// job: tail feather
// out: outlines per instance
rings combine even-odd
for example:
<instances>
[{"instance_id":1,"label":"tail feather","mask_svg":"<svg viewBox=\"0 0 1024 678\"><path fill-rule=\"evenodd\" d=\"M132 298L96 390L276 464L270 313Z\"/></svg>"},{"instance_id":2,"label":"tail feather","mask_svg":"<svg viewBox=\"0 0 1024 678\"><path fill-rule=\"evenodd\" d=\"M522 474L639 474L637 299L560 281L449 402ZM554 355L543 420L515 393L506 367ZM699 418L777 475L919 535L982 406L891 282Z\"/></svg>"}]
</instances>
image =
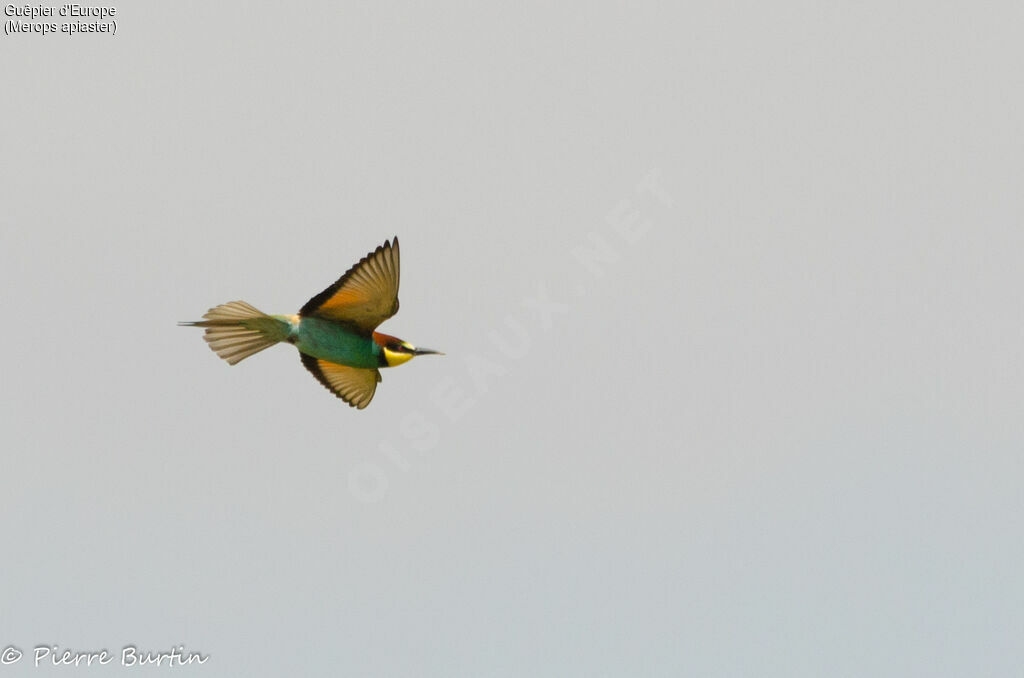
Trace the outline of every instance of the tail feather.
<instances>
[{"instance_id":1,"label":"tail feather","mask_svg":"<svg viewBox=\"0 0 1024 678\"><path fill-rule=\"evenodd\" d=\"M291 328L285 320L267 315L244 301L234 301L210 309L204 316L204 320L178 324L205 328L204 338L217 355L233 365L248 357L288 338Z\"/></svg>"}]
</instances>

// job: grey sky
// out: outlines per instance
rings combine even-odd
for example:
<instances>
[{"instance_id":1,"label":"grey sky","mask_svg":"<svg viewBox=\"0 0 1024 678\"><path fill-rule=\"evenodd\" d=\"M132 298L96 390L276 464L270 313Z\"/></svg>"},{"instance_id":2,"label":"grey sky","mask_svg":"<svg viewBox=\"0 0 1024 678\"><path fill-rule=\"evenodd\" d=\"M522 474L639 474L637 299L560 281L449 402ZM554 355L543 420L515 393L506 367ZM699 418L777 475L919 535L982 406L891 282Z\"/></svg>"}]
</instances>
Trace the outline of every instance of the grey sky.
<instances>
[{"instance_id":1,"label":"grey sky","mask_svg":"<svg viewBox=\"0 0 1024 678\"><path fill-rule=\"evenodd\" d=\"M1003 676L1020 674L1024 626L1022 301L1021 9L1012 6L669 4L370 5L170 2L119 5L117 35L0 35L0 194L4 451L0 490L4 550L0 642L26 653L9 675L63 675L76 669L30 669L32 648L188 650L210 655L208 663L176 671L213 676ZM303 368L293 348L280 345L229 369L192 331L174 325L237 298L270 313L292 313L373 247L396 233L403 243L401 310L381 330L448 353L385 372L373 404L358 413L329 395ZM122 675L116 663L89 672Z\"/></svg>"}]
</instances>

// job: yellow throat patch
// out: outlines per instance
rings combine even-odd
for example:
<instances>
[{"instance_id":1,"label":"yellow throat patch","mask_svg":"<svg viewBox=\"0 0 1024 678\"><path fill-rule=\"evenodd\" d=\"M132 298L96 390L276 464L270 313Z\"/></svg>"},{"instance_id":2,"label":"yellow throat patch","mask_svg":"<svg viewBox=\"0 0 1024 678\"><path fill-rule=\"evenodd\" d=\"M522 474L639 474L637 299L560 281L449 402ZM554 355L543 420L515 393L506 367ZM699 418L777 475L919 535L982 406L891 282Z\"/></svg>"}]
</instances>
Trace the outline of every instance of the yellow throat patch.
<instances>
[{"instance_id":1,"label":"yellow throat patch","mask_svg":"<svg viewBox=\"0 0 1024 678\"><path fill-rule=\"evenodd\" d=\"M410 352L398 352L389 350L386 346L382 348L388 366L393 367L404 363L410 360L414 357L414 354ZM413 350L411 346L406 346Z\"/></svg>"}]
</instances>

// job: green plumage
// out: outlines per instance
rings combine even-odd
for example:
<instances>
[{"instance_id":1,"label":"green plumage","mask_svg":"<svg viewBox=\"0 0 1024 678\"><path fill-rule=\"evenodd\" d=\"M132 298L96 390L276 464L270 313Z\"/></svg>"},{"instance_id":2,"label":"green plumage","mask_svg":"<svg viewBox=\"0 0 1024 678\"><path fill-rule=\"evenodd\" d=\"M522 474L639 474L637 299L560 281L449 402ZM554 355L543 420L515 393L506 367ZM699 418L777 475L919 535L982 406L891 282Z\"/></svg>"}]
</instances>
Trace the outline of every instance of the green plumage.
<instances>
[{"instance_id":1,"label":"green plumage","mask_svg":"<svg viewBox=\"0 0 1024 678\"><path fill-rule=\"evenodd\" d=\"M309 316L301 318L294 344L301 352L328 361L357 368L376 368L382 365L382 356L381 349L373 340L372 335L360 332L336 321Z\"/></svg>"},{"instance_id":2,"label":"green plumage","mask_svg":"<svg viewBox=\"0 0 1024 678\"><path fill-rule=\"evenodd\" d=\"M259 332L264 338L275 343L287 340L292 333L292 328L291 324L287 318L283 316L260 316L237 321L236 324L241 327Z\"/></svg>"}]
</instances>

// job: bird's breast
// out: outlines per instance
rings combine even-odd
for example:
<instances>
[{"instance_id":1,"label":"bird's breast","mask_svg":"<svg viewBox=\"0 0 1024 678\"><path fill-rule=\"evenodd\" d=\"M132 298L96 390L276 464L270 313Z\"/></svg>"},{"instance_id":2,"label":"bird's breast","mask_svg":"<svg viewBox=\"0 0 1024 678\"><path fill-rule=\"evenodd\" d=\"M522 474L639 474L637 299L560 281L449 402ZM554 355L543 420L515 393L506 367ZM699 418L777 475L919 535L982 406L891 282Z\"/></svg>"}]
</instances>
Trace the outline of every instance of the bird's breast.
<instances>
[{"instance_id":1,"label":"bird's breast","mask_svg":"<svg viewBox=\"0 0 1024 678\"><path fill-rule=\"evenodd\" d=\"M335 321L310 316L300 318L297 335L296 347L302 352L320 359L353 367L368 368L376 368L380 365L379 350L370 335L365 335Z\"/></svg>"}]
</instances>

